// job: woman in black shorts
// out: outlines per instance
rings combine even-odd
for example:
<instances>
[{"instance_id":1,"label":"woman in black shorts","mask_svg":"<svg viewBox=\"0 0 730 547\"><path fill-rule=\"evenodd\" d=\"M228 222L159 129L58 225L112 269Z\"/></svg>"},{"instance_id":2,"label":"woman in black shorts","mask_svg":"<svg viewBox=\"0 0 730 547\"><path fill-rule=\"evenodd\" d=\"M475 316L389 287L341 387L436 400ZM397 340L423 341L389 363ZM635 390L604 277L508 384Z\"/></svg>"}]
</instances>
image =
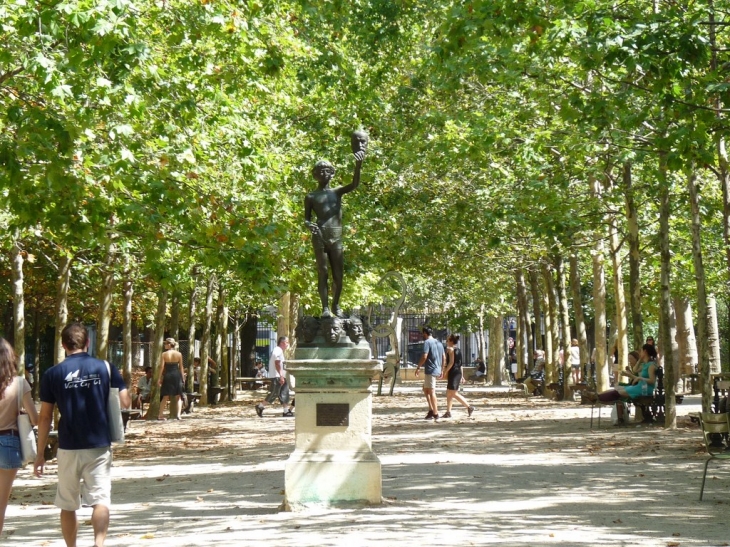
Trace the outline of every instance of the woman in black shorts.
<instances>
[{"instance_id":1,"label":"woman in black shorts","mask_svg":"<svg viewBox=\"0 0 730 547\"><path fill-rule=\"evenodd\" d=\"M470 405L458 391L460 383L462 379L462 359L461 350L457 347L460 337L458 334L450 334L447 339L446 362L446 367L443 374L447 379L447 412L441 417L446 418L451 418L451 410L453 399L459 401L467 410L470 418L475 408Z\"/></svg>"}]
</instances>

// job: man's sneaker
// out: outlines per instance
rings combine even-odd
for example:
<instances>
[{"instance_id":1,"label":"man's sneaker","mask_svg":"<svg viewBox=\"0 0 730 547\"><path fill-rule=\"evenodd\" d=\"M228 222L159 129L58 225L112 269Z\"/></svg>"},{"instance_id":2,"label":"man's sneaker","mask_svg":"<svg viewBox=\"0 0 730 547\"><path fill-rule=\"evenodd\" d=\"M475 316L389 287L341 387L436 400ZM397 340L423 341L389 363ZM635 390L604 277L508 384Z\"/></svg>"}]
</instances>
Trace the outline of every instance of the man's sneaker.
<instances>
[{"instance_id":1,"label":"man's sneaker","mask_svg":"<svg viewBox=\"0 0 730 547\"><path fill-rule=\"evenodd\" d=\"M473 406L469 406L468 409L468 416L471 417L475 409L475 407Z\"/></svg>"},{"instance_id":2,"label":"man's sneaker","mask_svg":"<svg viewBox=\"0 0 730 547\"><path fill-rule=\"evenodd\" d=\"M450 412L448 411L441 417L446 418L451 418L452 416Z\"/></svg>"},{"instance_id":3,"label":"man's sneaker","mask_svg":"<svg viewBox=\"0 0 730 547\"><path fill-rule=\"evenodd\" d=\"M438 414L434 414L433 419L435 422L439 420L439 416Z\"/></svg>"},{"instance_id":4,"label":"man's sneaker","mask_svg":"<svg viewBox=\"0 0 730 547\"><path fill-rule=\"evenodd\" d=\"M290 409L283 413L283 417L293 417L294 415L294 413Z\"/></svg>"},{"instance_id":5,"label":"man's sneaker","mask_svg":"<svg viewBox=\"0 0 730 547\"><path fill-rule=\"evenodd\" d=\"M434 414L432 410L429 410L428 414L426 415L424 419L429 420L434 418Z\"/></svg>"},{"instance_id":6,"label":"man's sneaker","mask_svg":"<svg viewBox=\"0 0 730 547\"><path fill-rule=\"evenodd\" d=\"M256 408L256 412L259 417L262 417L263 415L264 406L260 404L257 404L255 408Z\"/></svg>"}]
</instances>

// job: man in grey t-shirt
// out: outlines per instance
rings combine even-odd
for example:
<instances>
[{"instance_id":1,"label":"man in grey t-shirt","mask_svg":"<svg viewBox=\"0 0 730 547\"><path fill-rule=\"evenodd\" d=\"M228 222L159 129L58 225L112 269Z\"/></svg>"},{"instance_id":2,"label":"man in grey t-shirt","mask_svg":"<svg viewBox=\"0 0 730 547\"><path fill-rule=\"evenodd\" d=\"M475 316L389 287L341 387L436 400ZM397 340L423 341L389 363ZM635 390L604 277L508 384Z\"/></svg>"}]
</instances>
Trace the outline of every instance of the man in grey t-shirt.
<instances>
[{"instance_id":1,"label":"man in grey t-shirt","mask_svg":"<svg viewBox=\"0 0 730 547\"><path fill-rule=\"evenodd\" d=\"M441 376L441 372L445 364L445 353L443 345L433 337L431 327L425 326L422 330L422 334L424 339L423 354L417 366L415 374L417 378L422 365L424 367L425 373L423 390L430 410L424 419L431 419L438 420L438 406L435 394L436 379Z\"/></svg>"}]
</instances>

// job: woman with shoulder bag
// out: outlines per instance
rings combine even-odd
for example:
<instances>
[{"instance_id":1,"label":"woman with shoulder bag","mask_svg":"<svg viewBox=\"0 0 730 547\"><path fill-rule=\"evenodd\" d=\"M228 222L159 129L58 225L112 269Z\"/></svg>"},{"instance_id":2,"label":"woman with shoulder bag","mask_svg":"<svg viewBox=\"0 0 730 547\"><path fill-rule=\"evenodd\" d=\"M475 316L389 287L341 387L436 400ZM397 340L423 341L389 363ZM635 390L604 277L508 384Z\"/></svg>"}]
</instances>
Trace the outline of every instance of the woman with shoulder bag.
<instances>
[{"instance_id":1,"label":"woman with shoulder bag","mask_svg":"<svg viewBox=\"0 0 730 547\"><path fill-rule=\"evenodd\" d=\"M22 399L23 407L29 416L32 424L37 426L38 418L36 409L31 396L31 387L24 378L17 376L16 356L12 347L5 339L0 338L0 534L2 533L4 518L12 486L18 469L22 467L22 461L20 445L20 439L17 422L19 413L19 397L18 388L22 389Z\"/></svg>"}]
</instances>

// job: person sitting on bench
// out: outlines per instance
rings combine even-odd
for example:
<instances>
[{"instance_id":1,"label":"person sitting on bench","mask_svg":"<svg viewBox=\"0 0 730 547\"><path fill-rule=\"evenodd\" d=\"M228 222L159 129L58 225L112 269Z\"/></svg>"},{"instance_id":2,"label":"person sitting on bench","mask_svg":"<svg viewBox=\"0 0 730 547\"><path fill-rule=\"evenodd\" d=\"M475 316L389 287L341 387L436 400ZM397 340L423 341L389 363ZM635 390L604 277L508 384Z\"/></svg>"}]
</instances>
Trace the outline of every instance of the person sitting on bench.
<instances>
[{"instance_id":1,"label":"person sitting on bench","mask_svg":"<svg viewBox=\"0 0 730 547\"><path fill-rule=\"evenodd\" d=\"M525 385L529 393L534 394L539 390L538 382L543 381L544 379L545 354L544 350L537 349L534 353L534 359L535 359L532 371L525 377L517 379L517 382Z\"/></svg>"},{"instance_id":2,"label":"person sitting on bench","mask_svg":"<svg viewBox=\"0 0 730 547\"><path fill-rule=\"evenodd\" d=\"M137 409L141 409L143 404L150 402L150 397L152 378L152 367L148 366L145 369L145 376L138 378L137 385L136 394L134 398L132 408Z\"/></svg>"},{"instance_id":3,"label":"person sitting on bench","mask_svg":"<svg viewBox=\"0 0 730 547\"><path fill-rule=\"evenodd\" d=\"M620 386L598 394L594 392L587 392L586 397L591 403L598 401L609 404L623 398L634 399L644 396L653 396L656 380L657 356L656 347L650 344L645 344L642 348L639 361L642 365L639 375L628 369L620 374L628 376L631 381L631 385Z\"/></svg>"}]
</instances>

